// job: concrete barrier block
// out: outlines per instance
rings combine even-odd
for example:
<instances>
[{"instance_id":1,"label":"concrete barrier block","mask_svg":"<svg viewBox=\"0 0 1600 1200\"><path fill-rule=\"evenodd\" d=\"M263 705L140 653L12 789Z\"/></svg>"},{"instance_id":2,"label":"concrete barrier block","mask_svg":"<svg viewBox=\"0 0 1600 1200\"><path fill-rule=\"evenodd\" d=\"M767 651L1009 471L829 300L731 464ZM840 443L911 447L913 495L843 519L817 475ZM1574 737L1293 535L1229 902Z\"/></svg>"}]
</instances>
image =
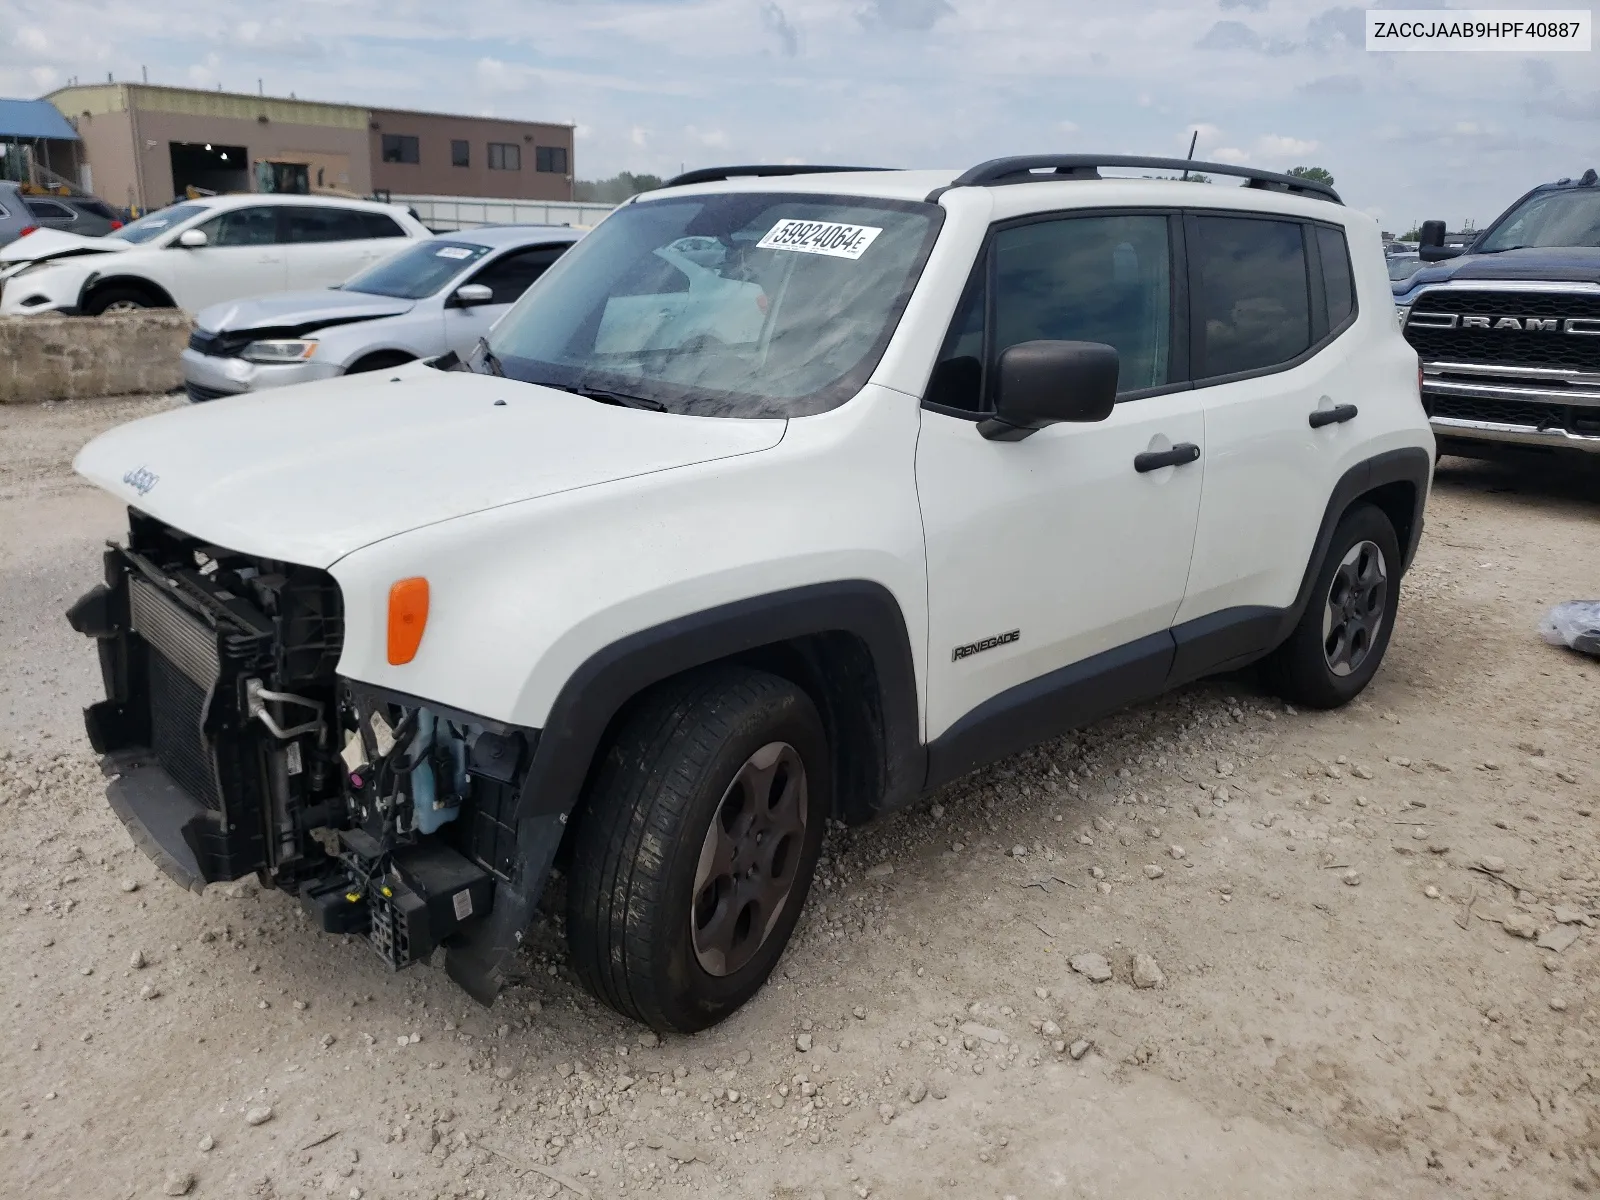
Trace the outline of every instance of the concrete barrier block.
<instances>
[{"instance_id":1,"label":"concrete barrier block","mask_svg":"<svg viewBox=\"0 0 1600 1200\"><path fill-rule=\"evenodd\" d=\"M0 404L37 402L124 394L169 392L182 386L180 356L191 328L191 317L178 310L149 310L144 312L109 314L98 317L0 317Z\"/></svg>"}]
</instances>

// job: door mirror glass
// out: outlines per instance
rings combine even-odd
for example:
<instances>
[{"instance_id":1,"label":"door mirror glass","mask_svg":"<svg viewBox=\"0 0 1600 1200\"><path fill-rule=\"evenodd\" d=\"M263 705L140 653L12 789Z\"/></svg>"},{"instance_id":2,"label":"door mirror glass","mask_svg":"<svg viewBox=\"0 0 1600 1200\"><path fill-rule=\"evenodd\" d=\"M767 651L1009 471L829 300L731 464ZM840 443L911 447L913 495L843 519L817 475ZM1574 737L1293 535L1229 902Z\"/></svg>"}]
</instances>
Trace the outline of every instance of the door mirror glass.
<instances>
[{"instance_id":1,"label":"door mirror glass","mask_svg":"<svg viewBox=\"0 0 1600 1200\"><path fill-rule=\"evenodd\" d=\"M486 305L493 301L493 289L488 285L477 283L469 283L457 288L453 295L458 306L467 307Z\"/></svg>"},{"instance_id":2,"label":"door mirror glass","mask_svg":"<svg viewBox=\"0 0 1600 1200\"><path fill-rule=\"evenodd\" d=\"M1020 440L1049 424L1061 422L1098 422L1110 417L1115 404L1119 370L1119 352L1109 344L1093 342L1053 340L1034 340L1010 346L998 357L994 413L977 424L980 434L991 440Z\"/></svg>"},{"instance_id":3,"label":"door mirror glass","mask_svg":"<svg viewBox=\"0 0 1600 1200\"><path fill-rule=\"evenodd\" d=\"M205 247L209 241L207 233L201 229L189 229L181 233L177 240L180 247L193 249Z\"/></svg>"}]
</instances>

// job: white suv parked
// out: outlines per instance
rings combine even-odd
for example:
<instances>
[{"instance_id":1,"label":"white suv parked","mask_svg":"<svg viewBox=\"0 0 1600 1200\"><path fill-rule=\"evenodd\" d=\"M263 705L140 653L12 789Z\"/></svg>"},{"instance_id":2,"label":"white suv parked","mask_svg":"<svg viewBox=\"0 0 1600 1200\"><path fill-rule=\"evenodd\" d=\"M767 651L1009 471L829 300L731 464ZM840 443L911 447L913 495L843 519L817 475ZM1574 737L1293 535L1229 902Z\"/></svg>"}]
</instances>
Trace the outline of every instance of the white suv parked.
<instances>
[{"instance_id":1,"label":"white suv parked","mask_svg":"<svg viewBox=\"0 0 1600 1200\"><path fill-rule=\"evenodd\" d=\"M0 249L0 315L87 314L175 306L191 313L226 300L291 289L330 286L395 253L410 239L429 237L429 231L400 206L327 197L242 194L182 202L150 214L103 237L92 238L43 229Z\"/></svg>"},{"instance_id":2,"label":"white suv parked","mask_svg":"<svg viewBox=\"0 0 1600 1200\"><path fill-rule=\"evenodd\" d=\"M441 951L446 970L480 1001L496 995L554 863L564 865L571 960L597 996L658 1029L695 1030L723 1018L760 988L796 925L829 817L856 822L905 804L980 765L1201 676L1260 660L1273 687L1307 707L1343 705L1371 681L1395 627L1401 580L1420 538L1435 446L1418 395L1417 358L1396 329L1377 225L1321 185L1242 168L1147 159L1043 157L992 161L966 172L803 173L794 167L696 173L623 206L563 257L491 332L486 347L447 371L425 363L152 417L105 434L80 452L77 470L132 506L128 546L107 553L107 580L69 614L99 644L108 698L87 711L89 734L115 774L109 801L147 852L191 888L249 873L298 894L326 930L361 933L395 967ZM1100 178L1100 166L1244 176L1246 187Z\"/></svg>"}]
</instances>

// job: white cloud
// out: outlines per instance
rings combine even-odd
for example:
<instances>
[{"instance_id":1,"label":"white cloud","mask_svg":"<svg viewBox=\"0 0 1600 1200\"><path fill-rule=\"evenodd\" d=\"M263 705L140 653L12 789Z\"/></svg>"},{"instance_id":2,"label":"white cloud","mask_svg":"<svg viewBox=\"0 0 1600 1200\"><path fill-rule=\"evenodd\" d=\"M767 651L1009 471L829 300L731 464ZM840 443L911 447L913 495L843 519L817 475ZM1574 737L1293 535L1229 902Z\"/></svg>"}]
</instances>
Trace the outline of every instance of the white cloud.
<instances>
[{"instance_id":1,"label":"white cloud","mask_svg":"<svg viewBox=\"0 0 1600 1200\"><path fill-rule=\"evenodd\" d=\"M56 85L60 78L60 73L56 68L48 66L39 66L31 69L30 76L36 88L41 92L50 90Z\"/></svg>"},{"instance_id":2,"label":"white cloud","mask_svg":"<svg viewBox=\"0 0 1600 1200\"><path fill-rule=\"evenodd\" d=\"M485 91L499 93L519 91L526 85L526 71L519 66L514 66L494 57L481 57L475 65L474 74L477 83Z\"/></svg>"},{"instance_id":3,"label":"white cloud","mask_svg":"<svg viewBox=\"0 0 1600 1200\"><path fill-rule=\"evenodd\" d=\"M49 39L38 27L24 26L18 29L13 38L13 43L25 51L41 54L47 52L50 47Z\"/></svg>"},{"instance_id":4,"label":"white cloud","mask_svg":"<svg viewBox=\"0 0 1600 1200\"><path fill-rule=\"evenodd\" d=\"M702 130L690 124L685 131L687 136L701 145L710 148L723 149L727 148L729 141L727 133L722 129Z\"/></svg>"},{"instance_id":5,"label":"white cloud","mask_svg":"<svg viewBox=\"0 0 1600 1200\"><path fill-rule=\"evenodd\" d=\"M1080 127L1076 122L1069 120L1063 120L1058 122L1057 129L1064 134L1071 134L1079 132Z\"/></svg>"},{"instance_id":6,"label":"white cloud","mask_svg":"<svg viewBox=\"0 0 1600 1200\"><path fill-rule=\"evenodd\" d=\"M1219 147L1209 152L1207 157L1219 162L1236 165L1248 163L1250 159L1250 155L1242 149L1231 147Z\"/></svg>"},{"instance_id":7,"label":"white cloud","mask_svg":"<svg viewBox=\"0 0 1600 1200\"><path fill-rule=\"evenodd\" d=\"M1259 138L1256 144L1257 151L1263 158L1290 158L1303 156L1318 150L1320 143L1316 140L1301 139L1273 134L1268 134Z\"/></svg>"},{"instance_id":8,"label":"white cloud","mask_svg":"<svg viewBox=\"0 0 1600 1200\"><path fill-rule=\"evenodd\" d=\"M201 61L190 66L187 71L188 78L193 86L204 88L215 87L220 80L220 59L216 53L210 53Z\"/></svg>"}]
</instances>

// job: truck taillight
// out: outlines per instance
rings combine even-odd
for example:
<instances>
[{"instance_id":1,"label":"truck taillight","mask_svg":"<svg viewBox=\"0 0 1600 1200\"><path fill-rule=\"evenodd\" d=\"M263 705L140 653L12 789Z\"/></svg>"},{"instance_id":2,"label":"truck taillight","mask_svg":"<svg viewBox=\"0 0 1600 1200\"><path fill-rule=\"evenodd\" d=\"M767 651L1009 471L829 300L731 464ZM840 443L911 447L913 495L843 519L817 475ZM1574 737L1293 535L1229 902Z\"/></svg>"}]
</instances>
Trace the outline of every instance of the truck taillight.
<instances>
[{"instance_id":1,"label":"truck taillight","mask_svg":"<svg viewBox=\"0 0 1600 1200\"><path fill-rule=\"evenodd\" d=\"M29 225L22 228L18 235L18 238L24 237L36 231L39 227L35 225Z\"/></svg>"},{"instance_id":2,"label":"truck taillight","mask_svg":"<svg viewBox=\"0 0 1600 1200\"><path fill-rule=\"evenodd\" d=\"M123 227L123 222L114 218L109 225L110 230L116 230Z\"/></svg>"}]
</instances>

